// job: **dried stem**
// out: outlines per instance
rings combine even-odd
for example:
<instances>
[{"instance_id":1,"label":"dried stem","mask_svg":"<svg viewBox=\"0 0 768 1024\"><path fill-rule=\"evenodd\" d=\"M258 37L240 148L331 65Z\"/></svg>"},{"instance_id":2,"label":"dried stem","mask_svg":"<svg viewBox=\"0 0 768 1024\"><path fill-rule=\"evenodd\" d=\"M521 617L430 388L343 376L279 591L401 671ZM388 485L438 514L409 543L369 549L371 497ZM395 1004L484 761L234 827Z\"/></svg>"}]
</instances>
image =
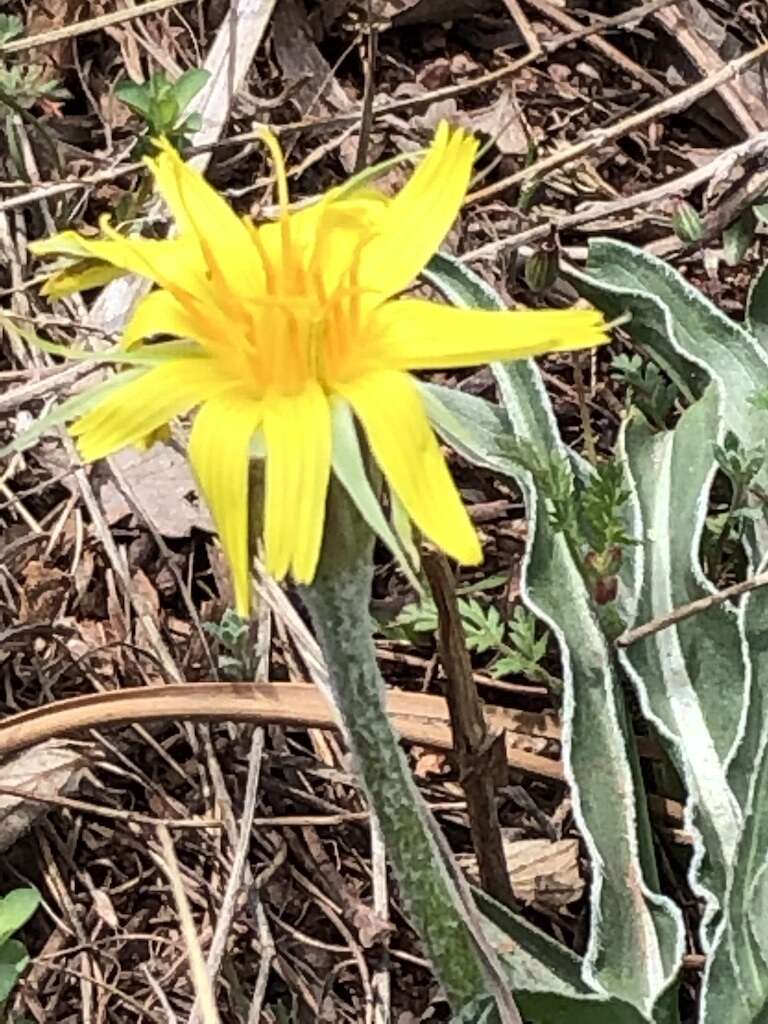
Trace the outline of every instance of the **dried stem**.
<instances>
[{"instance_id":1,"label":"dried stem","mask_svg":"<svg viewBox=\"0 0 768 1024\"><path fill-rule=\"evenodd\" d=\"M505 780L506 770L503 746L503 734L494 734L489 730L474 680L456 596L454 576L445 556L436 551L428 551L422 559L438 612L440 656L446 676L446 695L454 738L454 752L460 780L466 799L472 839L482 888L499 901L509 906L513 906L513 896L505 859L495 795L496 784Z\"/></svg>"},{"instance_id":2,"label":"dried stem","mask_svg":"<svg viewBox=\"0 0 768 1024\"><path fill-rule=\"evenodd\" d=\"M523 1024L495 952L489 944L469 889L415 784L385 711L385 686L378 669L368 610L373 574L372 535L339 485L330 490L323 553L313 584L301 589L328 667L335 702L371 806L381 826L389 858L397 875L405 909L421 938L455 1014L495 1001L500 1024Z\"/></svg>"},{"instance_id":3,"label":"dried stem","mask_svg":"<svg viewBox=\"0 0 768 1024\"><path fill-rule=\"evenodd\" d=\"M586 457L592 466L596 466L598 461L595 440L587 400L580 352L573 352L574 386L576 392L583 435Z\"/></svg>"},{"instance_id":4,"label":"dried stem","mask_svg":"<svg viewBox=\"0 0 768 1024\"><path fill-rule=\"evenodd\" d=\"M768 585L768 572L764 572L748 579L676 608L620 635L615 642L617 647L626 648L637 642L731 599Z\"/></svg>"}]
</instances>

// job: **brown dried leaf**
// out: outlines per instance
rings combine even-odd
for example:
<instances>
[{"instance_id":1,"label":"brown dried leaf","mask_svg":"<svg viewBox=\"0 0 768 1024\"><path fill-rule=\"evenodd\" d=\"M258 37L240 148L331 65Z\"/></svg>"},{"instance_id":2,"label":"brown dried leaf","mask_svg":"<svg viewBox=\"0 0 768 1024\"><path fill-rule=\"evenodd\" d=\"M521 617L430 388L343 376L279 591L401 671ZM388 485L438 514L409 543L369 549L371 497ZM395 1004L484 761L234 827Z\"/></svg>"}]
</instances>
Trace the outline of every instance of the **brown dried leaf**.
<instances>
[{"instance_id":1,"label":"brown dried leaf","mask_svg":"<svg viewBox=\"0 0 768 1024\"><path fill-rule=\"evenodd\" d=\"M69 590L71 582L69 575L61 570L38 561L30 561L23 570L23 586L19 616L19 621L23 623L50 623L58 618L64 601Z\"/></svg>"},{"instance_id":2,"label":"brown dried leaf","mask_svg":"<svg viewBox=\"0 0 768 1024\"><path fill-rule=\"evenodd\" d=\"M130 496L144 519L163 537L186 537L193 527L213 532L212 522L204 503L198 498L197 487L186 459L170 447L158 443L148 452L127 448L111 457L110 465L119 477L121 486ZM111 481L102 486L100 497L107 521L111 525L135 510Z\"/></svg>"},{"instance_id":3,"label":"brown dried leaf","mask_svg":"<svg viewBox=\"0 0 768 1024\"><path fill-rule=\"evenodd\" d=\"M59 0L54 4L30 4L26 27L26 35L33 36L61 28L72 23L77 6L77 0ZM49 81L57 77L60 70L70 66L72 62L73 45L71 37L47 43L44 47L31 48L27 55L30 62L44 69L45 80Z\"/></svg>"},{"instance_id":4,"label":"brown dried leaf","mask_svg":"<svg viewBox=\"0 0 768 1024\"><path fill-rule=\"evenodd\" d=\"M502 91L495 103L484 111L474 111L465 115L461 122L470 130L479 131L491 136L500 152L506 155L522 155L528 150L528 137L525 130L511 89L507 88Z\"/></svg>"},{"instance_id":5,"label":"brown dried leaf","mask_svg":"<svg viewBox=\"0 0 768 1024\"><path fill-rule=\"evenodd\" d=\"M431 776L440 776L446 773L449 768L445 754L433 751L425 750L418 748L412 748L415 755L414 766L413 770L416 777L425 779Z\"/></svg>"},{"instance_id":6,"label":"brown dried leaf","mask_svg":"<svg viewBox=\"0 0 768 1024\"><path fill-rule=\"evenodd\" d=\"M309 29L306 12L297 0L282 0L275 10L272 22L272 33L275 52L287 83L301 83L292 93L303 115L311 109L313 113L348 111L354 107L351 100L335 77L330 66L316 45Z\"/></svg>"},{"instance_id":7,"label":"brown dried leaf","mask_svg":"<svg viewBox=\"0 0 768 1024\"><path fill-rule=\"evenodd\" d=\"M391 923L381 918L373 909L361 903L354 912L352 922L358 932L358 936L361 946L366 949L371 949L374 945L384 942L395 929Z\"/></svg>"},{"instance_id":8,"label":"brown dried leaf","mask_svg":"<svg viewBox=\"0 0 768 1024\"><path fill-rule=\"evenodd\" d=\"M371 11L374 19L378 21L388 21L418 6L423 0L372 0L371 7Z\"/></svg>"},{"instance_id":9,"label":"brown dried leaf","mask_svg":"<svg viewBox=\"0 0 768 1024\"><path fill-rule=\"evenodd\" d=\"M582 897L585 884L579 869L579 843L577 839L565 839L552 842L545 839L509 841L504 843L505 856L515 897L525 903L531 904L535 903L553 908L561 908Z\"/></svg>"},{"instance_id":10,"label":"brown dried leaf","mask_svg":"<svg viewBox=\"0 0 768 1024\"><path fill-rule=\"evenodd\" d=\"M77 633L68 639L66 645L72 657L87 667L88 674L102 682L114 685L116 666L122 665L121 647L114 642L122 638L118 635L114 634L106 622L89 619L76 620L68 618L61 621L65 624L71 625Z\"/></svg>"},{"instance_id":11,"label":"brown dried leaf","mask_svg":"<svg viewBox=\"0 0 768 1024\"><path fill-rule=\"evenodd\" d=\"M516 899L525 904L535 904L558 910L579 899L583 894L585 883L579 869L579 843L577 839L567 839L552 841L545 839L509 840L505 837L503 841L506 861L513 893ZM459 856L461 865L473 881L478 881L477 866L475 856Z\"/></svg>"},{"instance_id":12,"label":"brown dried leaf","mask_svg":"<svg viewBox=\"0 0 768 1024\"><path fill-rule=\"evenodd\" d=\"M87 748L82 745L76 746L67 741L51 740L28 749L5 762L0 773L0 852L4 852L18 840L40 816L48 812L49 806L42 802L26 800L19 796L3 794L2 788L7 787L32 793L38 797L45 797L66 795L76 790L83 772L89 762Z\"/></svg>"},{"instance_id":13,"label":"brown dried leaf","mask_svg":"<svg viewBox=\"0 0 768 1024\"><path fill-rule=\"evenodd\" d=\"M135 83L143 83L145 79L142 65L141 56L135 32L131 26L106 26L104 30L106 34L116 41L119 45L124 67L130 79Z\"/></svg>"},{"instance_id":14,"label":"brown dried leaf","mask_svg":"<svg viewBox=\"0 0 768 1024\"><path fill-rule=\"evenodd\" d=\"M97 915L105 924L112 929L117 929L118 925L118 918L111 900L107 893L100 889L91 889L91 895L93 902L93 907Z\"/></svg>"}]
</instances>

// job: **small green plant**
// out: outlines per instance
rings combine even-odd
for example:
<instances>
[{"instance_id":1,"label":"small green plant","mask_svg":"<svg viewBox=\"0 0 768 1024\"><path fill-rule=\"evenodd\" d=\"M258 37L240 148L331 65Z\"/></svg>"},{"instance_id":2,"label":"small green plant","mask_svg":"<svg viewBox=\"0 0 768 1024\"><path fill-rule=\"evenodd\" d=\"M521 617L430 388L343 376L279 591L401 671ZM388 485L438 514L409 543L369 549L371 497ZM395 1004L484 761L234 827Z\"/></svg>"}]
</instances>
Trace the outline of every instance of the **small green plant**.
<instances>
[{"instance_id":1,"label":"small green plant","mask_svg":"<svg viewBox=\"0 0 768 1024\"><path fill-rule=\"evenodd\" d=\"M222 676L227 679L246 679L253 678L255 671L255 653L251 626L248 620L241 617L233 609L227 608L219 622L207 622L203 624L205 630L217 643L221 651L217 659L217 667Z\"/></svg>"},{"instance_id":2,"label":"small green plant","mask_svg":"<svg viewBox=\"0 0 768 1024\"><path fill-rule=\"evenodd\" d=\"M170 82L163 71L155 72L145 83L123 82L116 87L116 96L144 121L146 130L137 141L134 153L139 156L154 152L152 139L166 137L175 148L182 152L189 147L192 134L200 129L202 122L199 113L195 112L184 116L186 108L203 87L209 78L209 71L192 67L174 82Z\"/></svg>"},{"instance_id":3,"label":"small green plant","mask_svg":"<svg viewBox=\"0 0 768 1024\"><path fill-rule=\"evenodd\" d=\"M27 965L29 959L25 946L12 936L32 917L38 907L41 898L36 890L29 888L23 888L12 891L0 900L0 1014L13 988Z\"/></svg>"},{"instance_id":4,"label":"small green plant","mask_svg":"<svg viewBox=\"0 0 768 1024\"><path fill-rule=\"evenodd\" d=\"M536 618L523 606L517 606L509 620L503 619L498 609L492 605L485 607L477 599L471 598L458 598L459 611L464 629L467 647L478 654L492 654L487 669L499 677L511 674L521 675L559 691L561 683L541 665L549 645L549 633L545 629L537 637L538 627ZM433 636L439 626L436 605L431 597L426 597L421 601L406 605L391 623L377 627L388 639L401 639L418 644Z\"/></svg>"},{"instance_id":5,"label":"small green plant","mask_svg":"<svg viewBox=\"0 0 768 1024\"><path fill-rule=\"evenodd\" d=\"M560 455L541 455L531 445L512 439L505 445L511 458L530 473L540 494L545 498L549 523L553 530L564 535L597 604L606 606L615 600L618 587L617 575L622 564L625 548L637 542L627 531L623 511L630 494L624 482L622 469L617 462L601 462L582 486L576 486L567 459Z\"/></svg>"},{"instance_id":6,"label":"small green plant","mask_svg":"<svg viewBox=\"0 0 768 1024\"><path fill-rule=\"evenodd\" d=\"M622 511L630 496L630 492L626 485L624 470L618 461L600 463L582 491L577 502L583 535L588 542L589 548L584 560L586 577L596 601L602 605L612 602L616 596L618 583L617 576L623 560L624 549L637 542L627 531Z\"/></svg>"},{"instance_id":7,"label":"small green plant","mask_svg":"<svg viewBox=\"0 0 768 1024\"><path fill-rule=\"evenodd\" d=\"M758 219L752 207L747 207L724 231L722 236L724 257L727 264L732 267L737 266L747 254L755 239L756 230L758 225Z\"/></svg>"},{"instance_id":8,"label":"small green plant","mask_svg":"<svg viewBox=\"0 0 768 1024\"><path fill-rule=\"evenodd\" d=\"M689 245L702 241L704 230L699 212L683 197L678 197L672 203L672 228L680 240Z\"/></svg>"},{"instance_id":9,"label":"small green plant","mask_svg":"<svg viewBox=\"0 0 768 1024\"><path fill-rule=\"evenodd\" d=\"M652 424L659 430L665 429L667 420L677 400L678 392L674 384L666 380L655 363L645 361L638 355L628 356L623 354L615 357L611 364L612 375L627 386L629 403L635 405Z\"/></svg>"},{"instance_id":10,"label":"small green plant","mask_svg":"<svg viewBox=\"0 0 768 1024\"><path fill-rule=\"evenodd\" d=\"M0 14L0 46L8 43L19 37L23 34L24 28L23 23L20 17L16 15Z\"/></svg>"},{"instance_id":11,"label":"small green plant","mask_svg":"<svg viewBox=\"0 0 768 1024\"><path fill-rule=\"evenodd\" d=\"M765 464L768 453L766 441L751 448L745 448L733 433L729 432L721 445L716 443L713 447L713 455L718 465L728 478L733 489L733 500L739 506L746 502L748 491L755 478Z\"/></svg>"},{"instance_id":12,"label":"small green plant","mask_svg":"<svg viewBox=\"0 0 768 1024\"><path fill-rule=\"evenodd\" d=\"M25 178L27 171L21 152L18 121L22 121L39 134L50 153L54 164L60 169L60 160L56 140L42 119L34 115L30 109L41 100L56 101L67 99L70 94L56 80L51 80L39 65L7 62L0 54L0 110L3 114L3 126L5 134L5 150L14 173ZM24 24L17 15L0 14L0 46L24 35Z\"/></svg>"},{"instance_id":13,"label":"small green plant","mask_svg":"<svg viewBox=\"0 0 768 1024\"><path fill-rule=\"evenodd\" d=\"M720 507L707 518L705 531L702 541L702 549L708 573L712 579L718 579L733 562L743 563L744 555L743 546L749 525L762 519L767 497L756 484L756 480L765 466L768 455L768 445L764 442L750 448L745 448L733 433L729 431L722 443L713 445L713 455L716 463L730 485L730 497L719 503ZM715 487L713 493L717 494L719 488Z\"/></svg>"},{"instance_id":14,"label":"small green plant","mask_svg":"<svg viewBox=\"0 0 768 1024\"><path fill-rule=\"evenodd\" d=\"M42 68L36 65L12 64L0 63L0 101L27 109L42 98L57 100L69 98L69 93L55 81L47 80ZM22 20L16 15L0 14L0 46L24 35L24 26Z\"/></svg>"},{"instance_id":15,"label":"small green plant","mask_svg":"<svg viewBox=\"0 0 768 1024\"><path fill-rule=\"evenodd\" d=\"M47 79L44 70L36 65L15 65L8 67L0 66L0 99L8 105L8 99L13 100L20 107L26 110L42 99L57 101L67 99L70 95L57 81Z\"/></svg>"}]
</instances>

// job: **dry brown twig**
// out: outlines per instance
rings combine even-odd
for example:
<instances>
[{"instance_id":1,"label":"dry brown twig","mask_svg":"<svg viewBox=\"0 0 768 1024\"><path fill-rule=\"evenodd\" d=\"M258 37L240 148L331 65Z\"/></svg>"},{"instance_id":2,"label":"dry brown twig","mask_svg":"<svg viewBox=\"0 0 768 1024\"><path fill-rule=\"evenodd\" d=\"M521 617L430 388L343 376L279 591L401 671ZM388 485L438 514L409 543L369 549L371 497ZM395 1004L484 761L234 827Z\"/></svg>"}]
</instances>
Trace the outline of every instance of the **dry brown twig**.
<instances>
[{"instance_id":1,"label":"dry brown twig","mask_svg":"<svg viewBox=\"0 0 768 1024\"><path fill-rule=\"evenodd\" d=\"M138 812L98 805L90 802L64 796L48 794L42 795L20 788L0 783L0 794L12 796L21 799L79 812L129 824L144 825L155 827L162 825L169 828L194 829L221 829L222 823L219 819L196 818L171 818L161 819Z\"/></svg>"},{"instance_id":2,"label":"dry brown twig","mask_svg":"<svg viewBox=\"0 0 768 1024\"><path fill-rule=\"evenodd\" d=\"M615 643L618 648L625 648L635 643L727 601L768 585L768 572L757 575L669 611L641 625L626 631L618 637Z\"/></svg>"},{"instance_id":3,"label":"dry brown twig","mask_svg":"<svg viewBox=\"0 0 768 1024\"><path fill-rule=\"evenodd\" d=\"M25 51L96 31L140 17L192 2L192 0L147 0L143 3L80 21L76 21L47 31L13 40L0 45L0 56Z\"/></svg>"},{"instance_id":4,"label":"dry brown twig","mask_svg":"<svg viewBox=\"0 0 768 1024\"><path fill-rule=\"evenodd\" d=\"M620 67L632 78L640 82L654 92L665 97L670 96L670 90L650 72L630 59L620 50L595 32L595 28L604 32L606 23L602 22L582 32L584 28L578 21L546 0L524 0L527 4L546 17L571 33L577 34L576 38L583 37L586 43L603 56ZM661 0L657 0L648 10L634 16L640 20L646 14L658 9ZM610 22L616 25L616 19L612 18ZM665 5L671 0L664 0ZM620 20L619 24L626 23Z\"/></svg>"},{"instance_id":5,"label":"dry brown twig","mask_svg":"<svg viewBox=\"0 0 768 1024\"><path fill-rule=\"evenodd\" d=\"M510 907L513 903L512 889L506 865L496 803L496 787L505 781L506 769L503 747L503 734L490 732L473 677L473 672L455 592L455 581L447 559L440 551L425 550L422 561L438 611L438 644L446 680L446 696L453 734L453 751L461 785L466 798L472 841L482 887L501 902Z\"/></svg>"},{"instance_id":6,"label":"dry brown twig","mask_svg":"<svg viewBox=\"0 0 768 1024\"><path fill-rule=\"evenodd\" d=\"M89 728L100 728L154 721L231 721L329 729L338 728L330 700L313 684L271 682L262 684L212 682L168 684L160 687L135 687L66 699L0 719L0 758L50 738L67 735ZM437 696L389 691L388 707L401 734L409 741L446 750L452 749L452 739L445 699ZM549 716L498 708L488 708L489 721L500 728L556 739L558 734ZM562 779L561 766L553 759L509 746L506 757L511 767L546 778Z\"/></svg>"},{"instance_id":7,"label":"dry brown twig","mask_svg":"<svg viewBox=\"0 0 768 1024\"><path fill-rule=\"evenodd\" d=\"M466 199L468 203L493 197L513 186L543 175L583 156L654 120L682 111L768 54L768 41L739 58L730 62L717 72L697 82L676 94L627 117L603 129L599 129L580 141L567 146L548 156L483 188L470 193Z\"/></svg>"},{"instance_id":8,"label":"dry brown twig","mask_svg":"<svg viewBox=\"0 0 768 1024\"><path fill-rule=\"evenodd\" d=\"M203 1024L221 1024L213 990L207 971L191 909L180 871L172 838L167 828L161 824L157 829L162 856L153 855L156 863L162 869L169 881L179 916L193 982L197 997L200 1002Z\"/></svg>"},{"instance_id":9,"label":"dry brown twig","mask_svg":"<svg viewBox=\"0 0 768 1024\"><path fill-rule=\"evenodd\" d=\"M654 19L664 27L678 46L682 47L699 70L706 75L714 73L723 67L725 62L704 37L693 28L689 1L685 4L676 3L654 13ZM761 106L750 93L744 83L737 80L724 83L717 88L717 92L743 130L747 138L768 126L768 122L763 109L758 123L750 108L757 109Z\"/></svg>"},{"instance_id":10,"label":"dry brown twig","mask_svg":"<svg viewBox=\"0 0 768 1024\"><path fill-rule=\"evenodd\" d=\"M530 53L539 56L542 50L542 45L537 34L531 25L529 20L523 11L518 0L504 0L505 5L508 9Z\"/></svg>"},{"instance_id":11,"label":"dry brown twig","mask_svg":"<svg viewBox=\"0 0 768 1024\"><path fill-rule=\"evenodd\" d=\"M677 195L684 196L706 181L731 173L737 165L768 150L768 132L762 132L753 138L730 147L705 164L669 181L637 193L606 202L588 204L585 209L565 215L554 222L554 227L560 231L573 229L632 209L649 207ZM538 240L547 236L552 230L553 222L549 219L545 222L485 244L464 254L462 258L466 261L496 258L500 253Z\"/></svg>"},{"instance_id":12,"label":"dry brown twig","mask_svg":"<svg viewBox=\"0 0 768 1024\"><path fill-rule=\"evenodd\" d=\"M481 89L512 76L538 59L542 51L550 55L563 46L586 36L595 37L611 28L640 18L656 9L662 0L654 0L654 4L645 4L628 18L626 13L602 20L599 26L582 27L577 31L568 32L549 41L539 50L532 50L521 58L509 64L466 81L434 89L417 96L375 105L372 112L373 120L417 109L461 96L470 91ZM22 207L78 189L89 188L112 181L142 169L141 162L130 162L92 174L88 177L49 183L0 201L0 212ZM307 118L271 127L279 134L338 128L358 124L361 117L361 109L329 117ZM230 146L240 146L258 140L258 132L248 132L189 149L195 155Z\"/></svg>"},{"instance_id":13,"label":"dry brown twig","mask_svg":"<svg viewBox=\"0 0 768 1024\"><path fill-rule=\"evenodd\" d=\"M206 961L206 971L212 987L215 983L226 948L232 923L247 872L247 859L250 848L251 832L258 796L260 769L264 746L264 730L259 728L254 731L249 756L249 765L244 802L239 822L239 834L224 895L218 912L216 927L210 944ZM189 1024L197 1024L204 1016L204 999L199 991L189 1018Z\"/></svg>"}]
</instances>

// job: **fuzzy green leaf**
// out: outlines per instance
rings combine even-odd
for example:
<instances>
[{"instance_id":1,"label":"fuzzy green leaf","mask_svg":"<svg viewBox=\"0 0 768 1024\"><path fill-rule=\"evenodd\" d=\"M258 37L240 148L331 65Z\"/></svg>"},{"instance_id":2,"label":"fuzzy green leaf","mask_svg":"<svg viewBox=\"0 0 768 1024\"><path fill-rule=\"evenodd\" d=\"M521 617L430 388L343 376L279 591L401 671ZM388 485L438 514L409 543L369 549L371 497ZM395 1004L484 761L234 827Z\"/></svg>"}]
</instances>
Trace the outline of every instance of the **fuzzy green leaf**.
<instances>
[{"instance_id":1,"label":"fuzzy green leaf","mask_svg":"<svg viewBox=\"0 0 768 1024\"><path fill-rule=\"evenodd\" d=\"M623 701L610 648L574 553L564 532L555 530L534 481L510 456L503 423L482 401L457 391L436 393L433 388L429 394L448 410L437 423L446 440L472 461L517 478L526 496L530 536L521 595L528 607L548 623L560 647L564 670L563 732L566 773L573 792L575 813L593 864L591 931L581 973L596 993L607 993L634 1006L646 1019L676 972L682 951L682 923L679 909L654 889L655 879L646 879L637 828L638 814L633 767L626 752ZM532 362L518 362L493 367L507 420L506 433L527 446L543 464L559 453L566 465L568 454L557 433L555 418L538 371ZM499 309L503 303L486 285L457 261L443 255L430 263L427 277L452 301Z\"/></svg>"}]
</instances>

